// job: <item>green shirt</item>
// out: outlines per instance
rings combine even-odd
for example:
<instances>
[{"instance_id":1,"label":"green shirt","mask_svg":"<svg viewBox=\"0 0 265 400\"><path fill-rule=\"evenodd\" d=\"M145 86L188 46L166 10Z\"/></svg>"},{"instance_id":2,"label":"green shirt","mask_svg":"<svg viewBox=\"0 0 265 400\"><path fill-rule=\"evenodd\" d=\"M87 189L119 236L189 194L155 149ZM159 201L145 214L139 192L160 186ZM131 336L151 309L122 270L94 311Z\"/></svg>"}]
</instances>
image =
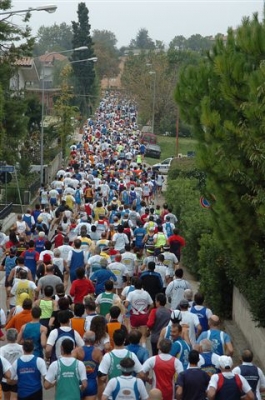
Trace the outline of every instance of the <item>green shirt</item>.
<instances>
[{"instance_id":1,"label":"green shirt","mask_svg":"<svg viewBox=\"0 0 265 400\"><path fill-rule=\"evenodd\" d=\"M112 293L103 292L101 297L100 300L100 314L104 316L106 316L109 312L109 311L113 304L113 301L114 293L110 292Z\"/></svg>"},{"instance_id":2,"label":"green shirt","mask_svg":"<svg viewBox=\"0 0 265 400\"><path fill-rule=\"evenodd\" d=\"M77 359L69 366L63 365L62 361L58 360L58 374L56 388L55 400L80 400L79 376Z\"/></svg>"}]
</instances>

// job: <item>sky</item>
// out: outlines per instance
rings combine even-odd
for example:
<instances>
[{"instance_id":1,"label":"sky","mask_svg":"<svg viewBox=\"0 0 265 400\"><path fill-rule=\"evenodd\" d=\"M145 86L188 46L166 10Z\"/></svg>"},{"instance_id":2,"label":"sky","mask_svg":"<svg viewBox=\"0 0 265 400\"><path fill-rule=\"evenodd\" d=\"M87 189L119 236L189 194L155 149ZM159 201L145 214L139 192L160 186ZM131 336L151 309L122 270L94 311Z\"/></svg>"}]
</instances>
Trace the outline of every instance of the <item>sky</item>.
<instances>
[{"instance_id":1,"label":"sky","mask_svg":"<svg viewBox=\"0 0 265 400\"><path fill-rule=\"evenodd\" d=\"M114 32L118 41L117 47L127 46L141 28L146 28L152 40L161 40L167 45L176 35L182 35L187 38L196 33L206 36L214 35L218 33L226 33L228 27L237 28L244 16L250 16L257 11L261 17L263 9L263 0L240 1L236 0L166 0L162 1L150 0L91 0L85 3L89 10L89 20L92 30L97 29L101 30L105 29ZM72 0L43 0L28 1L12 0L12 10L25 9L50 4L58 5L57 11L52 15L45 12L33 12L30 22L34 35L41 25L50 26L55 23L59 24L63 22L70 24L73 20L77 21L77 8L80 1ZM18 17L13 17L13 22L18 23Z\"/></svg>"}]
</instances>

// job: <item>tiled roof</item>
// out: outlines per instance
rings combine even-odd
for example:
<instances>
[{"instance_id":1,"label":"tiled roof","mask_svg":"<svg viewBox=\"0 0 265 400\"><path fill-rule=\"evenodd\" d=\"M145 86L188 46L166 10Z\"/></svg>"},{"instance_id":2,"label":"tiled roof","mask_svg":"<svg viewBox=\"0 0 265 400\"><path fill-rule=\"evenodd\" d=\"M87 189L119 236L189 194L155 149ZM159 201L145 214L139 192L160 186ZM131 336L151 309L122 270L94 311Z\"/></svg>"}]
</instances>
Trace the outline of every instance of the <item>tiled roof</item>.
<instances>
[{"instance_id":1,"label":"tiled roof","mask_svg":"<svg viewBox=\"0 0 265 400\"><path fill-rule=\"evenodd\" d=\"M23 67L32 67L34 60L33 58L29 57L25 57L23 58L17 59L15 62L16 65Z\"/></svg>"},{"instance_id":2,"label":"tiled roof","mask_svg":"<svg viewBox=\"0 0 265 400\"><path fill-rule=\"evenodd\" d=\"M48 53L39 57L39 59L41 62L50 63L55 60L62 61L67 59L67 57L59 53L48 54Z\"/></svg>"}]
</instances>

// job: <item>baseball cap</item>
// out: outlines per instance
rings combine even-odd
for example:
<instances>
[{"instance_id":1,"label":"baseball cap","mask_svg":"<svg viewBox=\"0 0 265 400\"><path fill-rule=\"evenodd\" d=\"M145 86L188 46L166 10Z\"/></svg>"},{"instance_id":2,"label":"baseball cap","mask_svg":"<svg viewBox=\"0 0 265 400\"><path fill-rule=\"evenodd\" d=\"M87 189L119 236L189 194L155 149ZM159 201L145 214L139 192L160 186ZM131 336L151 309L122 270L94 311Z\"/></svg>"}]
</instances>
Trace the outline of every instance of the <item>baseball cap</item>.
<instances>
[{"instance_id":1,"label":"baseball cap","mask_svg":"<svg viewBox=\"0 0 265 400\"><path fill-rule=\"evenodd\" d=\"M51 262L51 255L49 254L44 254L43 257L43 262L46 263Z\"/></svg>"},{"instance_id":2,"label":"baseball cap","mask_svg":"<svg viewBox=\"0 0 265 400\"><path fill-rule=\"evenodd\" d=\"M188 300L184 299L182 299L179 304L181 308L182 307L188 307L189 305L189 304Z\"/></svg>"},{"instance_id":3,"label":"baseball cap","mask_svg":"<svg viewBox=\"0 0 265 400\"><path fill-rule=\"evenodd\" d=\"M231 357L223 355L219 357L219 364L222 369L231 369L233 365L233 362Z\"/></svg>"}]
</instances>

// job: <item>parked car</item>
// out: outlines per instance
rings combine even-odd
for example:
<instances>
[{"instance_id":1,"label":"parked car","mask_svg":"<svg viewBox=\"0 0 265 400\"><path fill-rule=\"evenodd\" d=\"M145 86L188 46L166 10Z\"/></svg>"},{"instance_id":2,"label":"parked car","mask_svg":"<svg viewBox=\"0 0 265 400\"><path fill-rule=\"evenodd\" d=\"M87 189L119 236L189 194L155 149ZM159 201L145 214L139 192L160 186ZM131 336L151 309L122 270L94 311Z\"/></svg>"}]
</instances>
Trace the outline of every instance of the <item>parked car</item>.
<instances>
[{"instance_id":1,"label":"parked car","mask_svg":"<svg viewBox=\"0 0 265 400\"><path fill-rule=\"evenodd\" d=\"M141 136L140 137L140 142L143 144L156 144L157 142L157 138L155 134L148 132L142 132Z\"/></svg>"},{"instance_id":2,"label":"parked car","mask_svg":"<svg viewBox=\"0 0 265 400\"><path fill-rule=\"evenodd\" d=\"M159 145L155 144L147 144L146 149L145 156L148 157L152 158L156 158L160 159L161 153L161 149Z\"/></svg>"},{"instance_id":3,"label":"parked car","mask_svg":"<svg viewBox=\"0 0 265 400\"><path fill-rule=\"evenodd\" d=\"M161 162L154 165L153 164L153 169L154 169L161 173L162 174L168 174L169 170L173 160L174 160L174 157L171 157L166 159Z\"/></svg>"}]
</instances>

